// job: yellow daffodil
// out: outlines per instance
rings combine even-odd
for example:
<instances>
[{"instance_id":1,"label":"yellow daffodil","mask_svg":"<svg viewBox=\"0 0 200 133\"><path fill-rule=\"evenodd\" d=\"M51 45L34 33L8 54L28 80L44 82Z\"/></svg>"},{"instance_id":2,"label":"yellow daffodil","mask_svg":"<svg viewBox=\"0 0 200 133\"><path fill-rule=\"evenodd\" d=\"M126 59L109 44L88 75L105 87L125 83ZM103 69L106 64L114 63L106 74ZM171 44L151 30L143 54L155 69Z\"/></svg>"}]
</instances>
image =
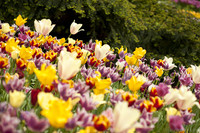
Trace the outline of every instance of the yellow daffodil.
<instances>
[{"instance_id":1,"label":"yellow daffodil","mask_svg":"<svg viewBox=\"0 0 200 133\"><path fill-rule=\"evenodd\" d=\"M34 62L33 61L29 61L27 65L27 72L28 70L29 74L33 74L34 70L36 67Z\"/></svg>"},{"instance_id":2,"label":"yellow daffodil","mask_svg":"<svg viewBox=\"0 0 200 133\"><path fill-rule=\"evenodd\" d=\"M93 77L94 84L95 82L95 87L93 91L95 92L93 93L97 95L100 94L104 94L109 92L109 91L105 89L110 89L110 87L111 83L112 83L110 78L105 79L101 79L101 73L97 71L95 72L99 75L94 78Z\"/></svg>"},{"instance_id":3,"label":"yellow daffodil","mask_svg":"<svg viewBox=\"0 0 200 133\"><path fill-rule=\"evenodd\" d=\"M128 84L129 89L134 92L139 90L144 83L145 83L146 79L146 78L141 75L137 76L139 77L134 76L133 75L131 79L126 81L126 84Z\"/></svg>"},{"instance_id":4,"label":"yellow daffodil","mask_svg":"<svg viewBox=\"0 0 200 133\"><path fill-rule=\"evenodd\" d=\"M129 66L130 65L137 65L135 66L139 65L139 61L138 60L135 56L135 55L130 56L132 57L126 56L125 55L125 59Z\"/></svg>"},{"instance_id":5,"label":"yellow daffodil","mask_svg":"<svg viewBox=\"0 0 200 133\"><path fill-rule=\"evenodd\" d=\"M34 54L34 50L33 50L29 47L27 48L23 45L21 49L20 48L20 53L19 54L20 58L24 59L25 60L31 59L33 54Z\"/></svg>"},{"instance_id":6,"label":"yellow daffodil","mask_svg":"<svg viewBox=\"0 0 200 133\"><path fill-rule=\"evenodd\" d=\"M18 47L19 40L14 41L16 40L14 38L10 38L6 43L6 48L5 48L7 52L11 53L11 52L15 51L19 51L20 49L19 45Z\"/></svg>"},{"instance_id":7,"label":"yellow daffodil","mask_svg":"<svg viewBox=\"0 0 200 133\"><path fill-rule=\"evenodd\" d=\"M12 93L10 90L9 94L10 98L10 103L13 107L17 108L21 106L26 96L23 92L18 91L14 90Z\"/></svg>"},{"instance_id":8,"label":"yellow daffodil","mask_svg":"<svg viewBox=\"0 0 200 133\"><path fill-rule=\"evenodd\" d=\"M72 108L71 99L67 100L69 101L65 101L63 100L60 99L56 100L50 100L48 104L49 104L49 108L47 109L43 109L41 112L42 115L46 117L49 121L50 125L56 128L64 128L66 123L67 123L68 119L72 117L73 115L72 111L71 113Z\"/></svg>"},{"instance_id":9,"label":"yellow daffodil","mask_svg":"<svg viewBox=\"0 0 200 133\"><path fill-rule=\"evenodd\" d=\"M56 69L55 67L51 65L47 66L47 67L46 69L46 64L42 64L41 69L42 70L34 69L34 71L37 77L41 84L46 85L51 85L54 80L57 79L56 73Z\"/></svg>"},{"instance_id":10,"label":"yellow daffodil","mask_svg":"<svg viewBox=\"0 0 200 133\"><path fill-rule=\"evenodd\" d=\"M21 26L27 22L26 20L28 19L26 17L24 20L20 14L16 19L14 19L17 26Z\"/></svg>"},{"instance_id":11,"label":"yellow daffodil","mask_svg":"<svg viewBox=\"0 0 200 133\"><path fill-rule=\"evenodd\" d=\"M133 53L137 59L141 59L146 53L146 50L141 47L138 48L137 47Z\"/></svg>"},{"instance_id":12,"label":"yellow daffodil","mask_svg":"<svg viewBox=\"0 0 200 133\"><path fill-rule=\"evenodd\" d=\"M156 70L155 71L158 76L161 77L163 73L163 68L161 67L162 68L158 68L156 65Z\"/></svg>"}]
</instances>

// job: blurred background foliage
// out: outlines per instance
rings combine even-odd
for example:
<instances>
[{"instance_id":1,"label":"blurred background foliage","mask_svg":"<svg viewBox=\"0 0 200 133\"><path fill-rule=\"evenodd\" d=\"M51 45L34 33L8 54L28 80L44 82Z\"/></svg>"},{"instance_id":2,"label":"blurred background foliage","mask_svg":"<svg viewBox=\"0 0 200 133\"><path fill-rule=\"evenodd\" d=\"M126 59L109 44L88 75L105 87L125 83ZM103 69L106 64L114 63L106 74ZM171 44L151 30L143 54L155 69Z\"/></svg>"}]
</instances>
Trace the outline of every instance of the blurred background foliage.
<instances>
[{"instance_id":1,"label":"blurred background foliage","mask_svg":"<svg viewBox=\"0 0 200 133\"><path fill-rule=\"evenodd\" d=\"M85 31L70 37L88 42L91 39L95 40L98 39L114 47L119 47L122 45L126 46L130 51L134 51L135 47L141 46L147 50L146 58L163 58L163 56L173 57L176 64L183 64L187 66L191 64L200 64L200 58L200 27L199 18L192 14L181 9L193 9L193 7L188 8L187 5L181 5L170 0L16 0L0 0L0 20L3 22L14 23L14 19L20 14L24 17L28 17L28 23L25 25L31 26L33 31L34 29L33 25L35 19L39 20L45 18L51 19L53 24L57 25L51 33L51 35L60 38L64 37L67 38L69 34L69 28L74 19L75 19L77 23L82 23Z\"/></svg>"}]
</instances>

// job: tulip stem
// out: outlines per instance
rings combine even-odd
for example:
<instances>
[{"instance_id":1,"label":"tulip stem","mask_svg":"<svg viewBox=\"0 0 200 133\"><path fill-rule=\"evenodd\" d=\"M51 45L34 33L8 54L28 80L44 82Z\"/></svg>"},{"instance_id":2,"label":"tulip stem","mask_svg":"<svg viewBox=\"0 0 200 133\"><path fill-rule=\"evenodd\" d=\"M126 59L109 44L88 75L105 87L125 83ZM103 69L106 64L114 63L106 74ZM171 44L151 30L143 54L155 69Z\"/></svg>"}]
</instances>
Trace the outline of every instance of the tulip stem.
<instances>
[{"instance_id":1,"label":"tulip stem","mask_svg":"<svg viewBox=\"0 0 200 133\"><path fill-rule=\"evenodd\" d=\"M71 38L69 37L73 34L69 33L71 34L67 37L69 38Z\"/></svg>"}]
</instances>

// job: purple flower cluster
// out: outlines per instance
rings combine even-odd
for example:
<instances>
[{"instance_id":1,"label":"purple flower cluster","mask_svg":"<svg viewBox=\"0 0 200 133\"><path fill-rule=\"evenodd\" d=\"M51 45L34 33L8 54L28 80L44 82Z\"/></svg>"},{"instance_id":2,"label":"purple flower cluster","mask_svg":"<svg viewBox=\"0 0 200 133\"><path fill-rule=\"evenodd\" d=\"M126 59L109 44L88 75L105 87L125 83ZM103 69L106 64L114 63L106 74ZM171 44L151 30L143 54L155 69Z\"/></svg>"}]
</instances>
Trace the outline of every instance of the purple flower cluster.
<instances>
[{"instance_id":1,"label":"purple flower cluster","mask_svg":"<svg viewBox=\"0 0 200 133\"><path fill-rule=\"evenodd\" d=\"M200 8L200 1L196 0L172 0L177 3L179 2L184 3L186 4L195 6L196 8Z\"/></svg>"}]
</instances>

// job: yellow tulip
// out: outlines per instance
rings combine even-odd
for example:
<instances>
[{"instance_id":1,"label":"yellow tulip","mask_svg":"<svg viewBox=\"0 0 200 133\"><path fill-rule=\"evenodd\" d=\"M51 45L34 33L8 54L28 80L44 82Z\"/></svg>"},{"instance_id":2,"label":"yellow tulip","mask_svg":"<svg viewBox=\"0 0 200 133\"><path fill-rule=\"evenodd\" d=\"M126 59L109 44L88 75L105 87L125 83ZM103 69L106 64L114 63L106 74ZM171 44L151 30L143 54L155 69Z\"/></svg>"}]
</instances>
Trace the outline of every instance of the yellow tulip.
<instances>
[{"instance_id":1,"label":"yellow tulip","mask_svg":"<svg viewBox=\"0 0 200 133\"><path fill-rule=\"evenodd\" d=\"M125 55L125 59L129 66L130 65L138 65L139 64L138 60L135 56L135 55L130 56L132 57L126 56Z\"/></svg>"},{"instance_id":2,"label":"yellow tulip","mask_svg":"<svg viewBox=\"0 0 200 133\"><path fill-rule=\"evenodd\" d=\"M163 73L163 68L161 67L162 68L158 68L156 65L156 70L155 71L158 76L161 77Z\"/></svg>"},{"instance_id":3,"label":"yellow tulip","mask_svg":"<svg viewBox=\"0 0 200 133\"><path fill-rule=\"evenodd\" d=\"M65 101L63 100L60 99L56 100L50 100L48 104L49 104L49 108L47 109L43 109L41 112L42 115L46 117L49 121L49 122L53 127L58 128L64 128L66 123L67 123L68 119L72 117L73 115L72 111L71 113L72 108L71 99L67 100L69 101Z\"/></svg>"},{"instance_id":4,"label":"yellow tulip","mask_svg":"<svg viewBox=\"0 0 200 133\"><path fill-rule=\"evenodd\" d=\"M25 60L31 59L33 54L34 54L34 51L29 47L27 48L23 45L21 49L20 48L20 53L19 54L20 58L24 59Z\"/></svg>"},{"instance_id":5,"label":"yellow tulip","mask_svg":"<svg viewBox=\"0 0 200 133\"><path fill-rule=\"evenodd\" d=\"M56 68L54 66L50 65L46 67L46 64L42 64L41 69L42 70L39 70L35 68L34 71L37 77L41 84L46 85L51 85L54 80L57 79L56 72Z\"/></svg>"},{"instance_id":6,"label":"yellow tulip","mask_svg":"<svg viewBox=\"0 0 200 133\"><path fill-rule=\"evenodd\" d=\"M18 91L14 90L12 93L11 91L9 92L10 100L9 98L10 103L13 107L17 108L21 106L26 96L23 92Z\"/></svg>"},{"instance_id":7,"label":"yellow tulip","mask_svg":"<svg viewBox=\"0 0 200 133\"><path fill-rule=\"evenodd\" d=\"M26 17L24 20L20 14L16 19L14 19L17 26L21 26L27 22L26 20L28 19Z\"/></svg>"},{"instance_id":8,"label":"yellow tulip","mask_svg":"<svg viewBox=\"0 0 200 133\"><path fill-rule=\"evenodd\" d=\"M133 53L137 59L141 59L146 53L146 50L141 47L138 48L137 47Z\"/></svg>"},{"instance_id":9,"label":"yellow tulip","mask_svg":"<svg viewBox=\"0 0 200 133\"><path fill-rule=\"evenodd\" d=\"M19 40L15 41L15 39L14 38L10 38L6 43L5 50L6 48L6 51L10 53L14 51L19 51L20 49L19 45L18 47Z\"/></svg>"},{"instance_id":10,"label":"yellow tulip","mask_svg":"<svg viewBox=\"0 0 200 133\"><path fill-rule=\"evenodd\" d=\"M126 84L128 84L129 89L134 92L138 91L145 82L146 80L146 78L141 75L137 76L139 77L134 76L133 75L131 79L126 81Z\"/></svg>"}]
</instances>

